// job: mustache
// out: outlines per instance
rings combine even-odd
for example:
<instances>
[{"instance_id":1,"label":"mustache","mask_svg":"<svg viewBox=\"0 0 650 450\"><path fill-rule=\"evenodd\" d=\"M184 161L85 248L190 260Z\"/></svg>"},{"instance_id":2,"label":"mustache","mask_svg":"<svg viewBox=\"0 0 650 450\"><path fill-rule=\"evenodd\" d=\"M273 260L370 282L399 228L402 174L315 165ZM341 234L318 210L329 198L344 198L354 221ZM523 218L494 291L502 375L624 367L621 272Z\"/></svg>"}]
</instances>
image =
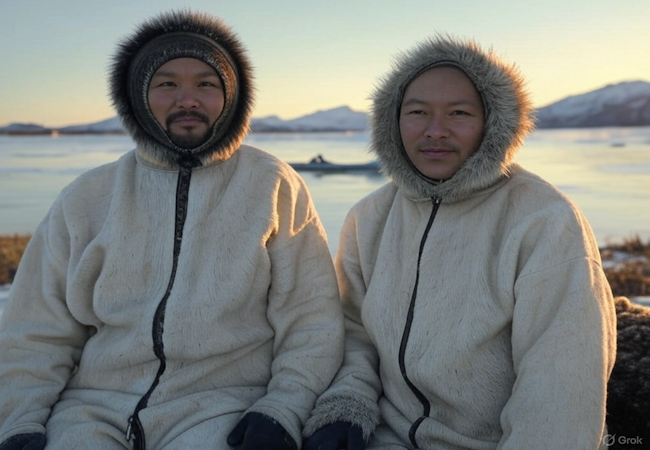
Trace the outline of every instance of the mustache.
<instances>
[{"instance_id":1,"label":"mustache","mask_svg":"<svg viewBox=\"0 0 650 450\"><path fill-rule=\"evenodd\" d=\"M171 114L166 118L166 126L168 130L172 122L180 118L187 117L193 117L198 119L207 124L209 123L209 119L207 115L204 114L197 111L179 111Z\"/></svg>"},{"instance_id":2,"label":"mustache","mask_svg":"<svg viewBox=\"0 0 650 450\"><path fill-rule=\"evenodd\" d=\"M416 145L416 149L419 150L434 148L450 151L458 151L457 146L445 141L431 140L425 140L420 142Z\"/></svg>"}]
</instances>

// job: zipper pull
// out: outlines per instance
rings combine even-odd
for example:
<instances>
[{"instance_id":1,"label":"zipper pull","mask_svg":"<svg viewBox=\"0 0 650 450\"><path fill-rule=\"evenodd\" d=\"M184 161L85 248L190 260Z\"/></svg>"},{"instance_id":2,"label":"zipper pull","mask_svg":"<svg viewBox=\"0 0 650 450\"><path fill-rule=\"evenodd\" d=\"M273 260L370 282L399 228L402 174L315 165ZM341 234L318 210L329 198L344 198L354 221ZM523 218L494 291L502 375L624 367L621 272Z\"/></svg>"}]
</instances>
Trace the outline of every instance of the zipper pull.
<instances>
[{"instance_id":1,"label":"zipper pull","mask_svg":"<svg viewBox=\"0 0 650 450\"><path fill-rule=\"evenodd\" d=\"M132 426L134 418L133 416L130 416L127 423L127 427L125 437L128 443L132 440L133 436L133 428Z\"/></svg>"}]
</instances>

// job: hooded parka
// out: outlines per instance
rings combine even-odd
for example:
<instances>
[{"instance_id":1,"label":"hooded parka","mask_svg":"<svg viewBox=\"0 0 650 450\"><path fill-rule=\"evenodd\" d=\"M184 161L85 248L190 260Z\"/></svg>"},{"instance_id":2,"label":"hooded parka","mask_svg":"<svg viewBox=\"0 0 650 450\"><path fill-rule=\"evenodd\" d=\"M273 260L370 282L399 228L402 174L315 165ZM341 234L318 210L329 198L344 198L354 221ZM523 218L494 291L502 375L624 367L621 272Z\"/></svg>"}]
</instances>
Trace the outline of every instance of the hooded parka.
<instances>
[{"instance_id":1,"label":"hooded parka","mask_svg":"<svg viewBox=\"0 0 650 450\"><path fill-rule=\"evenodd\" d=\"M248 129L252 100L252 77L246 55L233 33L221 21L197 13L170 13L147 22L119 47L111 73L111 94L119 115L138 146L117 161L84 173L63 190L34 233L17 272L0 324L0 442L23 433L47 433L47 449L130 449L135 426L142 435L138 437L147 449L227 449L226 436L246 412L259 412L279 423L300 447L302 426L320 393L327 387L339 366L343 350L343 323L335 275L326 237L305 184L289 166L263 151L241 144ZM213 66L223 81L226 105L205 143L194 149L179 148L159 129L146 104L146 88L155 68L171 58L196 57Z\"/></svg>"},{"instance_id":2,"label":"hooded parka","mask_svg":"<svg viewBox=\"0 0 650 450\"><path fill-rule=\"evenodd\" d=\"M606 384L615 359L615 316L610 288L603 274L598 248L587 221L571 200L547 182L513 162L516 153L532 126L531 106L518 71L471 42L439 35L398 56L393 69L374 90L371 124L371 147L391 181L356 204L345 219L335 263L346 317L346 346L344 362L329 390L320 398L303 434L308 436L325 425L341 420L361 427L371 449L502 449L521 450L566 448L588 450L598 449L604 433ZM470 78L482 98L485 114L484 134L480 146L448 180L430 180L412 165L401 142L398 114L407 84L424 71L442 65L459 68Z\"/></svg>"}]
</instances>

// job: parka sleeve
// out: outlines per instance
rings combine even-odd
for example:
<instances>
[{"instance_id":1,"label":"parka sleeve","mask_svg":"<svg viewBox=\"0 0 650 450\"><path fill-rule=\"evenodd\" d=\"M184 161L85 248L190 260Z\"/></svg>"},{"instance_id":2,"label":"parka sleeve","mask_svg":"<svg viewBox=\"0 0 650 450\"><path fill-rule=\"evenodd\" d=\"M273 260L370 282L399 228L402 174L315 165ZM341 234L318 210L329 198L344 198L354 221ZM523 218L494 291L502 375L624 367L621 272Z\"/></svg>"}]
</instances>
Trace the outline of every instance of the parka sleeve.
<instances>
[{"instance_id":1,"label":"parka sleeve","mask_svg":"<svg viewBox=\"0 0 650 450\"><path fill-rule=\"evenodd\" d=\"M552 225L532 230L522 241L521 247L530 249L521 252L519 273L514 286L515 303L512 324L512 355L516 378L512 393L501 414L503 436L498 448L502 450L528 448L532 449L553 448L592 449L600 448L605 427L607 384L615 359L616 319L611 290L602 270L597 247L588 225L578 226L571 219L567 220L560 214L554 214Z\"/></svg>"},{"instance_id":2,"label":"parka sleeve","mask_svg":"<svg viewBox=\"0 0 650 450\"><path fill-rule=\"evenodd\" d=\"M301 443L301 430L317 398L329 385L342 361L344 332L340 301L332 259L324 229L317 214L306 186L297 175L289 173L280 182L277 193L276 229L268 244L268 251L271 262L271 285L268 295L267 317L275 332L271 376L266 395L257 401L249 410L265 414L279 421L300 447Z\"/></svg>"},{"instance_id":3,"label":"parka sleeve","mask_svg":"<svg viewBox=\"0 0 650 450\"><path fill-rule=\"evenodd\" d=\"M343 364L330 388L320 397L312 414L305 427L303 434L308 437L323 426L339 421L349 422L360 426L367 441L379 422L378 400L382 390L378 371L379 359L377 351L362 322L362 306L370 273L365 273L360 254L360 247L356 216L354 208L348 215L342 228L335 264L345 317L345 352Z\"/></svg>"},{"instance_id":4,"label":"parka sleeve","mask_svg":"<svg viewBox=\"0 0 650 450\"><path fill-rule=\"evenodd\" d=\"M69 379L80 356L87 334L86 329L71 316L65 302L67 264L66 255L69 251L69 241L60 217L60 204L55 202L48 215L33 234L21 260L17 273L11 287L7 304L0 319L0 443L19 433L44 433L45 425L51 410Z\"/></svg>"}]
</instances>

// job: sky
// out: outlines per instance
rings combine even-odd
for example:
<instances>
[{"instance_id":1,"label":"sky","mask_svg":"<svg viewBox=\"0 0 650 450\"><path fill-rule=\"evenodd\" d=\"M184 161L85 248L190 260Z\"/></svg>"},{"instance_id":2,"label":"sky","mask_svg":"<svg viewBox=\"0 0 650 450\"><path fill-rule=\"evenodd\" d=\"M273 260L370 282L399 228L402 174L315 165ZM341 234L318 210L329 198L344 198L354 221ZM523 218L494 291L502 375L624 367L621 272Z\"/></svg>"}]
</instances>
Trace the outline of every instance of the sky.
<instances>
[{"instance_id":1,"label":"sky","mask_svg":"<svg viewBox=\"0 0 650 450\"><path fill-rule=\"evenodd\" d=\"M567 97L623 81L650 79L650 0L459 0L452 2L428 0L95 0L0 0L0 126L18 122L54 127L95 122L115 116L107 91L107 70L118 42L132 33L140 22L166 11L186 8L217 15L233 28L247 48L254 67L257 91L254 117L278 116L284 119L291 119L317 111L346 105L357 111L368 111L370 94L378 78L388 71L396 54L437 33L473 39L518 66L526 79L535 105L541 107Z\"/></svg>"}]
</instances>

